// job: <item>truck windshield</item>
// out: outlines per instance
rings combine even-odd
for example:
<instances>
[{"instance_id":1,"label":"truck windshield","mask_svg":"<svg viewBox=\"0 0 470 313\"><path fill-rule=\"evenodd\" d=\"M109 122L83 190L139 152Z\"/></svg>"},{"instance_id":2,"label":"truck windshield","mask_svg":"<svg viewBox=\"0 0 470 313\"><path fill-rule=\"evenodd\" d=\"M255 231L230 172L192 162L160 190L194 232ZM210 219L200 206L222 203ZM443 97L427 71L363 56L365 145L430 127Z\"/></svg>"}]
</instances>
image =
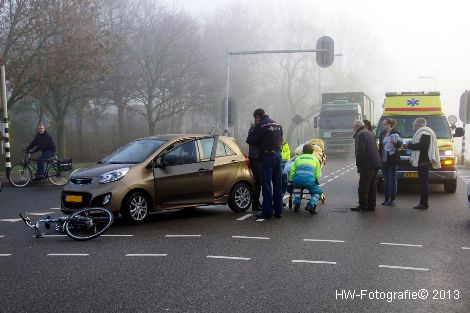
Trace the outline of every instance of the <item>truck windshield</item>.
<instances>
[{"instance_id":1,"label":"truck windshield","mask_svg":"<svg viewBox=\"0 0 470 313\"><path fill-rule=\"evenodd\" d=\"M359 117L357 111L347 111L337 110L339 111L323 112L320 115L319 124L320 128L327 129L352 129L353 122Z\"/></svg>"},{"instance_id":2,"label":"truck windshield","mask_svg":"<svg viewBox=\"0 0 470 313\"><path fill-rule=\"evenodd\" d=\"M413 122L416 118L421 117L425 118L427 122L427 126L431 128L435 132L438 139L448 139L452 137L450 130L449 125L445 116L382 116L379 124L377 130L377 136L383 131L382 126L383 120L386 118L392 118L397 122L395 127L400 133L402 138L412 138L415 132L413 128Z\"/></svg>"}]
</instances>

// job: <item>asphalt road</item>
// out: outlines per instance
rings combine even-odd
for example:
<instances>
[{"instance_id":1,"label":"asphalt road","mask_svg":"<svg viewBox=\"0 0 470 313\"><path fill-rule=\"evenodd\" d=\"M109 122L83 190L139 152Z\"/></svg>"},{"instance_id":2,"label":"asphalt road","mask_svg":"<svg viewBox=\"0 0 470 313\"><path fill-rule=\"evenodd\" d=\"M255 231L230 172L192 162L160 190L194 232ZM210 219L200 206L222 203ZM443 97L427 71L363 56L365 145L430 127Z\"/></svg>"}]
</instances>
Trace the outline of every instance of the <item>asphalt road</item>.
<instances>
[{"instance_id":1,"label":"asphalt road","mask_svg":"<svg viewBox=\"0 0 470 313\"><path fill-rule=\"evenodd\" d=\"M297 213L286 211L281 219L257 221L251 213L237 214L222 206L159 212L145 225L129 226L117 220L107 235L88 242L77 242L65 237L32 238L32 232L17 219L18 212L25 211L40 214L58 215L60 188L46 186L21 189L5 187L0 194L0 312L293 312L470 312L470 212L466 200L466 181L470 181L470 170L461 170L457 194L445 194L441 186L432 186L429 210L421 211L411 209L419 201L418 188L411 186L400 188L396 207L379 207L375 212L353 212L348 209L357 203L357 174L352 161L330 160L324 169L323 188L328 197L326 203L319 206L319 214L313 216L304 211ZM382 195L378 195L378 203L382 202Z\"/></svg>"}]
</instances>

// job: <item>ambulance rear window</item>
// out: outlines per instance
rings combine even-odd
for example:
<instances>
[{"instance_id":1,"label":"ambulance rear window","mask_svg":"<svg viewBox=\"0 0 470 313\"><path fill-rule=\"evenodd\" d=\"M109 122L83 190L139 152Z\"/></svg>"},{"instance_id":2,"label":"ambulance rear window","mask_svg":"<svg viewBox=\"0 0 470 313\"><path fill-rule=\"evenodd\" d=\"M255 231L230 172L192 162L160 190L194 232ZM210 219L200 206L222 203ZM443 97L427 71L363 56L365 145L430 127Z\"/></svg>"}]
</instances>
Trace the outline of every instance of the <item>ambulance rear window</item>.
<instances>
[{"instance_id":1,"label":"ambulance rear window","mask_svg":"<svg viewBox=\"0 0 470 313\"><path fill-rule=\"evenodd\" d=\"M377 135L378 137L383 130L382 123L385 118L393 118L396 122L395 128L400 133L402 138L412 138L415 132L413 128L413 122L416 118L421 117L425 118L427 122L427 126L434 130L438 139L447 139L451 138L451 134L448 122L444 116L387 116L381 118L380 122L377 129Z\"/></svg>"}]
</instances>

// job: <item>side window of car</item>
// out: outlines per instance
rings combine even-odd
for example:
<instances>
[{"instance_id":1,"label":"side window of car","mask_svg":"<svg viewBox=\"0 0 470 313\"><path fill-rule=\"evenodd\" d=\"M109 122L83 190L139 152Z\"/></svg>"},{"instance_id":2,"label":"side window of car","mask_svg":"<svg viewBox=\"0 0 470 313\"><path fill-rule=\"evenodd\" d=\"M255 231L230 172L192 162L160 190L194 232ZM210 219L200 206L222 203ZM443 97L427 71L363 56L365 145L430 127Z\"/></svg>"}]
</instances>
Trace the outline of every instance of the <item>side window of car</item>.
<instances>
[{"instance_id":1,"label":"side window of car","mask_svg":"<svg viewBox=\"0 0 470 313\"><path fill-rule=\"evenodd\" d=\"M212 151L214 143L214 138L206 138L198 140L200 153L200 158L201 162L208 161L211 159Z\"/></svg>"},{"instance_id":2,"label":"side window of car","mask_svg":"<svg viewBox=\"0 0 470 313\"><path fill-rule=\"evenodd\" d=\"M195 163L197 162L197 157L196 146L195 141L190 141L181 145L167 153L164 157L164 161L166 166L170 166L186 164Z\"/></svg>"},{"instance_id":3,"label":"side window of car","mask_svg":"<svg viewBox=\"0 0 470 313\"><path fill-rule=\"evenodd\" d=\"M226 153L225 144L219 140L217 144L216 154L216 158L221 157L225 157L226 155Z\"/></svg>"},{"instance_id":4,"label":"side window of car","mask_svg":"<svg viewBox=\"0 0 470 313\"><path fill-rule=\"evenodd\" d=\"M229 156L236 155L236 154L229 146L224 144L226 152L226 155Z\"/></svg>"}]
</instances>

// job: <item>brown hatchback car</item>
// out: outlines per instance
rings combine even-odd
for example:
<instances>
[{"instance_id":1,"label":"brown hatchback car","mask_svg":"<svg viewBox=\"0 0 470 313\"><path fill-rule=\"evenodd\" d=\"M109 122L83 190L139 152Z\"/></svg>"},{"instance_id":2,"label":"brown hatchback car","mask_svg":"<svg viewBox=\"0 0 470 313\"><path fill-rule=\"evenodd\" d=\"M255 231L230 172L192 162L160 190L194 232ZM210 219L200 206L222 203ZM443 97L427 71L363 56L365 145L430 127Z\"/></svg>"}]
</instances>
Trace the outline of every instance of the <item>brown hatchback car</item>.
<instances>
[{"instance_id":1,"label":"brown hatchback car","mask_svg":"<svg viewBox=\"0 0 470 313\"><path fill-rule=\"evenodd\" d=\"M213 204L227 204L234 212L244 212L251 206L253 190L253 178L249 169L248 160L233 138L224 136L198 135L166 135L162 136L142 138L128 143L97 163L77 170L72 173L68 183L64 186L61 196L61 211L68 214L81 207L106 207L116 214L120 214L130 223L139 223L145 221L153 211Z\"/></svg>"}]
</instances>

